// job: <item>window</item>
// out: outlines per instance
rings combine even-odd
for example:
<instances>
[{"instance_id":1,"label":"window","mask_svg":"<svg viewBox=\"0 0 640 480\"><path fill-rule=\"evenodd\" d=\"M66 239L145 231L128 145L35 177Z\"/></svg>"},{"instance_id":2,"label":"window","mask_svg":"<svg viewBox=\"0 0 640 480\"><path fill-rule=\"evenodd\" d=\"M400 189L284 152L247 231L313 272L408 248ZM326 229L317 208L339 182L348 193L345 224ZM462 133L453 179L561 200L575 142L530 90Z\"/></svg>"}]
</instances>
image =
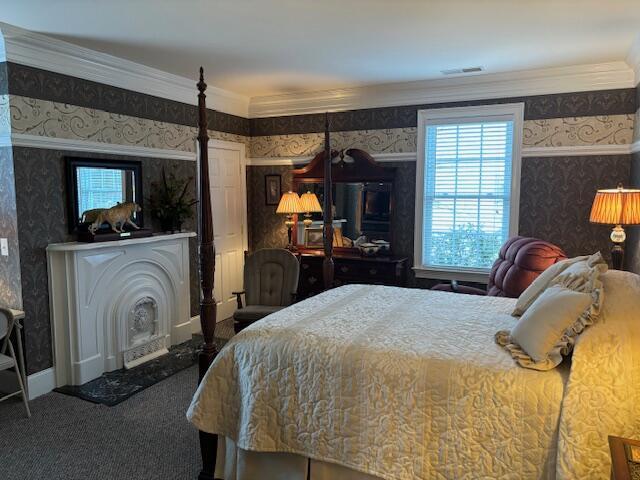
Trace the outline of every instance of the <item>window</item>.
<instances>
[{"instance_id":1,"label":"window","mask_svg":"<svg viewBox=\"0 0 640 480\"><path fill-rule=\"evenodd\" d=\"M418 156L416 198L415 272L417 276L436 278L485 281L502 244L517 231L520 172L520 151L524 104L508 104L475 107L423 110L418 112Z\"/></svg>"}]
</instances>

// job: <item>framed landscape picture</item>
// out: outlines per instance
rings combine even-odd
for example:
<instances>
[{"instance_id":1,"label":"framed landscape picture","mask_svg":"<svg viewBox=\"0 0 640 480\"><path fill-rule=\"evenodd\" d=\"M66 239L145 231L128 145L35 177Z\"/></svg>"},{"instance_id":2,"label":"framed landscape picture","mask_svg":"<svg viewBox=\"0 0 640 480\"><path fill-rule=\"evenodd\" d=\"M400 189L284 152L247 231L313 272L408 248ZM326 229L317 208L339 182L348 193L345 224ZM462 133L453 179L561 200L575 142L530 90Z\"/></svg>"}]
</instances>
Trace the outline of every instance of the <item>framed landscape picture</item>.
<instances>
[{"instance_id":1,"label":"framed landscape picture","mask_svg":"<svg viewBox=\"0 0 640 480\"><path fill-rule=\"evenodd\" d=\"M315 247L323 247L323 227L306 227L304 233L305 231L305 246L310 248Z\"/></svg>"},{"instance_id":2,"label":"framed landscape picture","mask_svg":"<svg viewBox=\"0 0 640 480\"><path fill-rule=\"evenodd\" d=\"M280 200L281 194L281 175L265 175L265 201L266 205L270 205L277 206Z\"/></svg>"}]
</instances>

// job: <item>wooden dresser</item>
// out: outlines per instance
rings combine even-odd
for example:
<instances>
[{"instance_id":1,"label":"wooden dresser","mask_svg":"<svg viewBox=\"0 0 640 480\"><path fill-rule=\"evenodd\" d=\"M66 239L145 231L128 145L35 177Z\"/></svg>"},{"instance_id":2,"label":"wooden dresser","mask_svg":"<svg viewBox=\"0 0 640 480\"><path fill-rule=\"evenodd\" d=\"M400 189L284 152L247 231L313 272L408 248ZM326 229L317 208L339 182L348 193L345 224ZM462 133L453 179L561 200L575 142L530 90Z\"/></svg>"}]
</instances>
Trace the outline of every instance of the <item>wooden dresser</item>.
<instances>
[{"instance_id":1,"label":"wooden dresser","mask_svg":"<svg viewBox=\"0 0 640 480\"><path fill-rule=\"evenodd\" d=\"M335 252L333 257L335 268L335 286L355 283L400 286L405 286L406 280L407 258L381 256L371 257L364 257L354 253ZM323 291L322 265L324 258L322 250L302 250L298 255L301 263L298 298L303 299Z\"/></svg>"}]
</instances>

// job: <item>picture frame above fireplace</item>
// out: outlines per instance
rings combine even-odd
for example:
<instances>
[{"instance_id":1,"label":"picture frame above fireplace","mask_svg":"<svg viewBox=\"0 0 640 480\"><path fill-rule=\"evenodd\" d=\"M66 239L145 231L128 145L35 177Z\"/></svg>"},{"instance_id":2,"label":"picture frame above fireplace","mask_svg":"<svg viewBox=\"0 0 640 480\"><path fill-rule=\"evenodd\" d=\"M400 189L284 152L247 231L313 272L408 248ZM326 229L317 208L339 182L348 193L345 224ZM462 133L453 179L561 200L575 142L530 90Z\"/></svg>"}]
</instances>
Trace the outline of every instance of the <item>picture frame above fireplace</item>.
<instances>
[{"instance_id":1,"label":"picture frame above fireplace","mask_svg":"<svg viewBox=\"0 0 640 480\"><path fill-rule=\"evenodd\" d=\"M86 233L90 224L95 220L94 213L123 203L133 202L142 207L143 201L142 165L140 161L94 159L82 157L65 157L66 185L68 221L68 229L70 234ZM132 218L133 222L142 229L144 225L144 211L135 211Z\"/></svg>"}]
</instances>

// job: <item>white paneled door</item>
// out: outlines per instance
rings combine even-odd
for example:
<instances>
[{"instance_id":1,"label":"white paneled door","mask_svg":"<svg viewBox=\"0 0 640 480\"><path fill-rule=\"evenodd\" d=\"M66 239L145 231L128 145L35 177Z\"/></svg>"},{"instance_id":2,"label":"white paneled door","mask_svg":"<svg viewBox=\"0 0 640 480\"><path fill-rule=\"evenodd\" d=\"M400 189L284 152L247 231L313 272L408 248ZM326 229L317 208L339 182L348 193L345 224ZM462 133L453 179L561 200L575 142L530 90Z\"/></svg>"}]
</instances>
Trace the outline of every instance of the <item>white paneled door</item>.
<instances>
[{"instance_id":1,"label":"white paneled door","mask_svg":"<svg viewBox=\"0 0 640 480\"><path fill-rule=\"evenodd\" d=\"M216 250L216 262L214 294L217 301L217 320L221 321L232 316L236 309L236 300L232 292L242 290L243 282L244 251L247 249L245 151L245 145L236 143L212 140L209 144L209 170L215 246Z\"/></svg>"}]
</instances>

